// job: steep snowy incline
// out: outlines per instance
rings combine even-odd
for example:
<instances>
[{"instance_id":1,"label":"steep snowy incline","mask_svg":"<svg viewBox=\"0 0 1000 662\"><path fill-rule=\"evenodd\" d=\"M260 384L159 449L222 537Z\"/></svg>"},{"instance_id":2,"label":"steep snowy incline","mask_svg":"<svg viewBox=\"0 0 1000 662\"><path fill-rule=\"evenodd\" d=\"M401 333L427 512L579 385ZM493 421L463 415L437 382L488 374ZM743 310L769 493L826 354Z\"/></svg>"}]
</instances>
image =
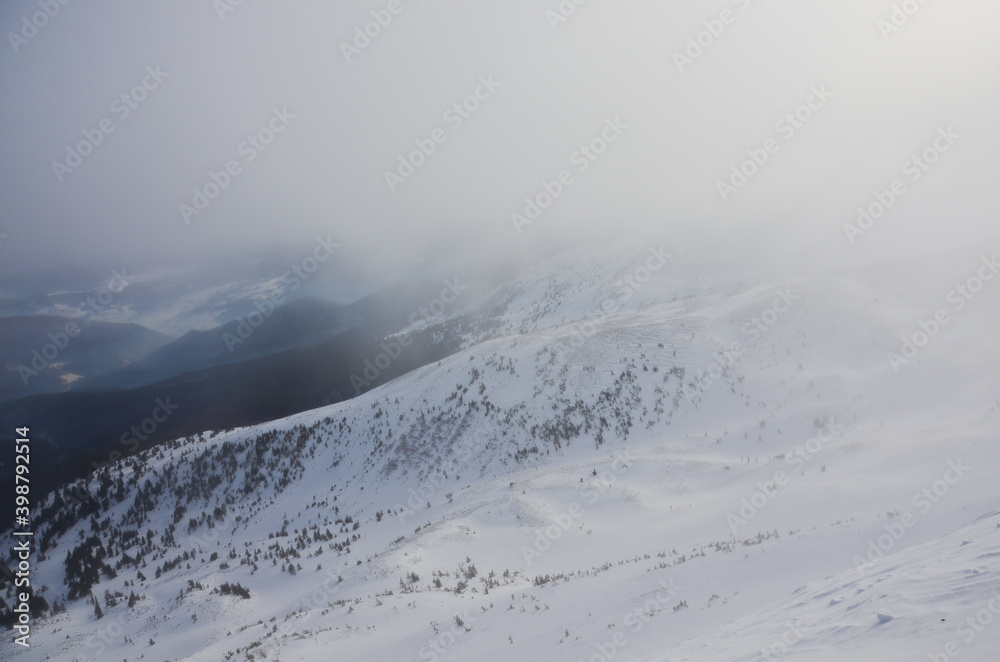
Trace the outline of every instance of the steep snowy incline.
<instances>
[{"instance_id":1,"label":"steep snowy incline","mask_svg":"<svg viewBox=\"0 0 1000 662\"><path fill-rule=\"evenodd\" d=\"M776 283L700 283L681 259L652 270L658 247L605 258L561 257L530 271L493 295L508 311L481 336L468 335L466 349L353 400L252 428L206 433L127 459L49 501L37 538L47 549L34 574L48 601L66 605L66 611L40 621L25 660L303 660L546 660L751 660L795 627L794 642L773 659L834 661L850 648L866 659L917 659L959 637L950 626L989 603L990 590L1000 589L995 485L999 347L970 342L996 317L996 295L984 289L904 365L887 358L945 299L975 263L942 275L941 292L905 278L906 265ZM963 645L963 660L988 660L1000 636L997 622ZM98 620L90 596L100 602L104 616Z\"/></svg>"}]
</instances>

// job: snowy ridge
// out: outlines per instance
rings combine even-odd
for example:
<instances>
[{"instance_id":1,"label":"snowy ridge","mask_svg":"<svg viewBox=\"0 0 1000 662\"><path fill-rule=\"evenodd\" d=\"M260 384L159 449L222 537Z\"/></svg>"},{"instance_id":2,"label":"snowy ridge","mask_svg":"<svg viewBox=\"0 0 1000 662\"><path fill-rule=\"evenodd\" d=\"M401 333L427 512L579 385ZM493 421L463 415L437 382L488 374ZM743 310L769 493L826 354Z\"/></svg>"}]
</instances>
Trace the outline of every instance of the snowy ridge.
<instances>
[{"instance_id":1,"label":"snowy ridge","mask_svg":"<svg viewBox=\"0 0 1000 662\"><path fill-rule=\"evenodd\" d=\"M1000 622L989 624L968 643L953 628L986 606L1000 585L996 496L997 349L970 345L965 338L991 315L987 292L898 374L885 357L936 302L938 292L902 291L892 317L879 313L884 280L864 272L769 284L697 282L681 259L622 289L653 254L647 249L584 261L574 254L535 268L494 295L507 310L488 334L467 337L465 350L354 399L256 427L198 435L131 458L73 488L93 497L49 503L38 536L48 547L35 575L49 602L65 603L67 611L41 621L26 660L274 660L496 660L754 660L795 626L794 640L773 659L838 661L853 650L859 659L923 659L955 638L966 660L988 660L1000 643ZM910 523L874 563L857 566L875 541L907 516ZM96 620L90 594L100 602L105 617Z\"/></svg>"}]
</instances>

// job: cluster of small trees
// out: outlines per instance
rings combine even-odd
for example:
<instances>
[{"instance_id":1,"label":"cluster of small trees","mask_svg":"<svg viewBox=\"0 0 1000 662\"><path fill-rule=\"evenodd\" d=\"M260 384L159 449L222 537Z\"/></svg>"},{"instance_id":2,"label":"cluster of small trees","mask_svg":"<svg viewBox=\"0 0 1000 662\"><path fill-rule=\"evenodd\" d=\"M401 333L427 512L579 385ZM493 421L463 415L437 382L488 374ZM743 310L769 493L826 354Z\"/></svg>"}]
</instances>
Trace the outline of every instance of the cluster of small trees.
<instances>
[{"instance_id":1,"label":"cluster of small trees","mask_svg":"<svg viewBox=\"0 0 1000 662\"><path fill-rule=\"evenodd\" d=\"M244 599L251 599L251 592L245 587L238 583L231 584L227 582L211 592L225 595L234 595Z\"/></svg>"}]
</instances>

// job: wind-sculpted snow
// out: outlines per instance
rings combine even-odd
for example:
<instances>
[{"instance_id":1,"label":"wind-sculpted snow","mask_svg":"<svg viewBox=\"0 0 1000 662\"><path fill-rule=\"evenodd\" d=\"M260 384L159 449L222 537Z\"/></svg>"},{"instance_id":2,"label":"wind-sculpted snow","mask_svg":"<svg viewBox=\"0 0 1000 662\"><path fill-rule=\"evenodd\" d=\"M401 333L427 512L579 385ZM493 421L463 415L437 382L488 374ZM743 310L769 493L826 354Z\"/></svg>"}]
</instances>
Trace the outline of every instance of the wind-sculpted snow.
<instances>
[{"instance_id":1,"label":"wind-sculpted snow","mask_svg":"<svg viewBox=\"0 0 1000 662\"><path fill-rule=\"evenodd\" d=\"M962 624L989 611L1000 565L1000 523L995 514L996 350L963 342L968 333L940 334L907 376L895 373L884 355L926 307L918 292L899 297L892 318L879 313L885 278L862 273L770 284L695 285L676 264L649 275L626 299L622 286L651 255L643 252L582 263L563 256L493 293L476 317L467 311L450 319L465 339L462 351L349 401L255 427L197 434L128 458L50 496L35 523L42 554L35 575L55 613L42 619L25 660L498 660L769 660L915 659L959 645L962 660L987 660L1000 642L1000 622Z\"/></svg>"}]
</instances>

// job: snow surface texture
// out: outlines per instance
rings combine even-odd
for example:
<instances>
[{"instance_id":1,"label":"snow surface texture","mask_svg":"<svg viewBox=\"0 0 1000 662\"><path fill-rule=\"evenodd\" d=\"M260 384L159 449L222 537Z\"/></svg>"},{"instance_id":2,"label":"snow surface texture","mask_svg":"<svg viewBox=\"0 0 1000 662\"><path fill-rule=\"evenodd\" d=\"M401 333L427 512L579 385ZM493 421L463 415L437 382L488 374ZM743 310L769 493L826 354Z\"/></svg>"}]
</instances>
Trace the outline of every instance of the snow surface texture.
<instances>
[{"instance_id":1,"label":"snow surface texture","mask_svg":"<svg viewBox=\"0 0 1000 662\"><path fill-rule=\"evenodd\" d=\"M286 662L331 660L613 660L669 661L996 660L1000 648L1000 510L997 497L998 342L984 330L995 321L998 281L958 310L946 298L950 288L976 272L980 261L932 273L906 263L767 285L693 278L681 254L648 277L641 269L653 253L636 251L600 257L571 254L549 261L494 293L490 331L470 332L460 352L353 400L252 428L204 433L129 459L80 485L102 506L96 513L68 497L37 537L50 539L33 581L68 611L36 622L30 650L0 643L3 660L280 660ZM938 308L948 308L953 319L908 362L894 370L886 356ZM73 552L105 563L92 587L76 573L73 586L85 596L70 600L66 559ZM248 589L250 598L221 592L223 584ZM90 593L102 604L103 618L97 620Z\"/></svg>"}]
</instances>

